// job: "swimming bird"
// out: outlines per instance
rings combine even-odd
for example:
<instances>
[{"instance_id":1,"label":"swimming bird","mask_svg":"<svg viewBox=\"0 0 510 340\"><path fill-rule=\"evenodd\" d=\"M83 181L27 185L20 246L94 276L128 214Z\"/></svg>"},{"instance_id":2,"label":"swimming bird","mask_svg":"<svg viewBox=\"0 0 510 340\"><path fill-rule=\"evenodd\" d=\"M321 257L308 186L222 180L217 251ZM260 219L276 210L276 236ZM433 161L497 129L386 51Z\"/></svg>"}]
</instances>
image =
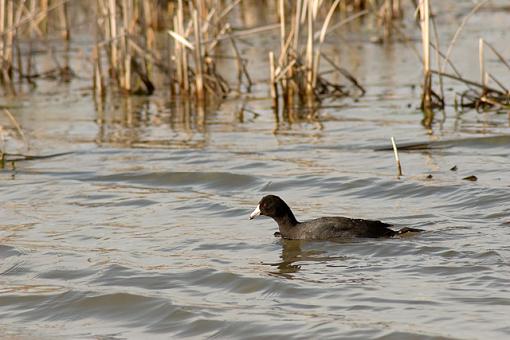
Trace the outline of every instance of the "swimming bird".
<instances>
[{"instance_id":1,"label":"swimming bird","mask_svg":"<svg viewBox=\"0 0 510 340\"><path fill-rule=\"evenodd\" d=\"M346 238L367 238L390 237L409 232L419 232L424 230L413 228L403 228L397 231L390 229L392 225L376 220L355 219L344 217L324 217L302 222L297 221L293 213L287 204L280 197L273 195L267 195L262 198L255 210L251 213L250 220L255 218L260 215L271 217L277 222L279 229L279 235L275 232L275 236L280 236L285 239L304 240L318 240Z\"/></svg>"}]
</instances>

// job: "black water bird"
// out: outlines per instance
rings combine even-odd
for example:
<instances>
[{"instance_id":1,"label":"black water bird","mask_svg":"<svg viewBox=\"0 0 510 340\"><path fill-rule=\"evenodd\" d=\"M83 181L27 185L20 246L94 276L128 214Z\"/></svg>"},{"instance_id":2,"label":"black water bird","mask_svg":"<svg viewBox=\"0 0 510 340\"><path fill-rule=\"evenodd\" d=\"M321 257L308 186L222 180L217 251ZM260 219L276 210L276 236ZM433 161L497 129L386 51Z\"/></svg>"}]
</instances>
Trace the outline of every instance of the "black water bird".
<instances>
[{"instance_id":1,"label":"black water bird","mask_svg":"<svg viewBox=\"0 0 510 340\"><path fill-rule=\"evenodd\" d=\"M367 238L390 237L403 234L409 232L419 232L424 230L412 228L403 228L397 231L390 229L392 225L376 220L371 220L355 219L344 217L323 217L303 222L298 221L289 207L280 197L273 195L267 195L261 200L250 216L251 220L260 215L271 217L277 222L279 229L279 234L275 232L275 236L280 236L285 239L306 240L342 239L347 238Z\"/></svg>"}]
</instances>

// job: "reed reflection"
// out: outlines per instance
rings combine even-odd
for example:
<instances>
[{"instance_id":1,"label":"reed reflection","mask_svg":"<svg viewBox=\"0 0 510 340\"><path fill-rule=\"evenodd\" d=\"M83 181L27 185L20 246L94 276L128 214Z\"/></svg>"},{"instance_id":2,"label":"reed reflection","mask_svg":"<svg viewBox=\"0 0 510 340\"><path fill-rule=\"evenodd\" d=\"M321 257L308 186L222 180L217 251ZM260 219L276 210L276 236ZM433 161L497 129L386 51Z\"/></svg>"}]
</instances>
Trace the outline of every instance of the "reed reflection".
<instances>
[{"instance_id":1,"label":"reed reflection","mask_svg":"<svg viewBox=\"0 0 510 340\"><path fill-rule=\"evenodd\" d=\"M96 100L96 122L98 129L96 144L111 144L128 147L151 148L160 148L203 147L207 138L207 110L202 106L195 106L187 100L175 102L169 102L155 96L117 96L112 94L107 96L102 100Z\"/></svg>"}]
</instances>

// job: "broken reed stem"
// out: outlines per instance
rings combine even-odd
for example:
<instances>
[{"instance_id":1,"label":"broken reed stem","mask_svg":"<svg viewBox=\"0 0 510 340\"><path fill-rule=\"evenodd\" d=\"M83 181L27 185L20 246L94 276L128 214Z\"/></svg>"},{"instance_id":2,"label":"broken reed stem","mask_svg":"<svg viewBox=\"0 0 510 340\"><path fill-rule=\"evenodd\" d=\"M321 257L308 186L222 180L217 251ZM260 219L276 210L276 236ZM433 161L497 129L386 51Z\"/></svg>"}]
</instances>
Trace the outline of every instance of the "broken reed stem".
<instances>
[{"instance_id":1,"label":"broken reed stem","mask_svg":"<svg viewBox=\"0 0 510 340\"><path fill-rule=\"evenodd\" d=\"M397 176L399 177L403 175L402 172L401 163L399 157L397 148L394 137L392 135L391 140L395 159L397 167Z\"/></svg>"},{"instance_id":2,"label":"broken reed stem","mask_svg":"<svg viewBox=\"0 0 510 340\"><path fill-rule=\"evenodd\" d=\"M481 85L482 83L484 87L484 92L487 85L487 78L485 70L484 51L484 43L483 38L479 38L479 58L480 78Z\"/></svg>"},{"instance_id":3,"label":"broken reed stem","mask_svg":"<svg viewBox=\"0 0 510 340\"><path fill-rule=\"evenodd\" d=\"M422 101L421 105L422 109L430 109L432 106L431 82L430 63L430 41L429 18L429 0L420 0L419 6L420 18L420 24L422 36L423 64L423 71L424 77L423 88Z\"/></svg>"},{"instance_id":4,"label":"broken reed stem","mask_svg":"<svg viewBox=\"0 0 510 340\"><path fill-rule=\"evenodd\" d=\"M442 73L438 71L432 70L431 69L431 73L434 74L441 75L445 77L459 81L464 83L467 85L469 85L490 91L500 95L505 95L505 93L494 88L488 87L490 86L485 86L482 84L454 75L446 73Z\"/></svg>"}]
</instances>

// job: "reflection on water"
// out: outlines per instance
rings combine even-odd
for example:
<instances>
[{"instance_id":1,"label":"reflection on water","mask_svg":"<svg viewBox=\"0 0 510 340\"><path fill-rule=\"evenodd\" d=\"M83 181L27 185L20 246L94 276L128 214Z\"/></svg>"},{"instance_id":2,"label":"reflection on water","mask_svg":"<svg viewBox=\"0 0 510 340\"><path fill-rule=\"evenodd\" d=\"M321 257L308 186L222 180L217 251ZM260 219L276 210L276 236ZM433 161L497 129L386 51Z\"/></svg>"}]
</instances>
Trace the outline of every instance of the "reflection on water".
<instances>
[{"instance_id":1,"label":"reflection on water","mask_svg":"<svg viewBox=\"0 0 510 340\"><path fill-rule=\"evenodd\" d=\"M206 145L209 131L219 125L223 128L231 129L231 124L253 123L263 115L272 118L273 134L289 134L293 135L308 134L319 136L324 127L322 121L321 112L316 108L311 109L307 108L280 109L276 108L272 112L266 108L259 109L260 101L251 101L245 98L238 107L229 112L231 120L227 122L219 116L218 107L210 106L206 108L195 105L189 101L166 102L153 97L145 97L122 96L114 98L110 98L108 104L104 102L97 106L97 116L96 121L99 127L96 142L101 145L108 144L113 145L146 148L175 148L202 147ZM265 100L264 105L269 102Z\"/></svg>"},{"instance_id":2,"label":"reflection on water","mask_svg":"<svg viewBox=\"0 0 510 340\"><path fill-rule=\"evenodd\" d=\"M281 241L282 249L280 262L268 264L269 265L277 268L279 270L271 273L289 279L293 278L293 274L298 272L304 263L312 267L317 263L325 264L333 266L339 266L344 257L342 256L326 256L327 252L323 250L320 250L324 242L312 242L300 240L288 240L282 239ZM302 250L303 248L314 244L314 248Z\"/></svg>"},{"instance_id":3,"label":"reflection on water","mask_svg":"<svg viewBox=\"0 0 510 340\"><path fill-rule=\"evenodd\" d=\"M187 100L168 103L155 97L138 96L121 96L111 99L107 106L104 101L97 108L97 121L99 128L96 142L101 145L110 144L124 146L152 148L197 147L204 147L207 136L207 129L205 108L201 106L195 106L192 102ZM214 106L207 109L213 110Z\"/></svg>"}]
</instances>

